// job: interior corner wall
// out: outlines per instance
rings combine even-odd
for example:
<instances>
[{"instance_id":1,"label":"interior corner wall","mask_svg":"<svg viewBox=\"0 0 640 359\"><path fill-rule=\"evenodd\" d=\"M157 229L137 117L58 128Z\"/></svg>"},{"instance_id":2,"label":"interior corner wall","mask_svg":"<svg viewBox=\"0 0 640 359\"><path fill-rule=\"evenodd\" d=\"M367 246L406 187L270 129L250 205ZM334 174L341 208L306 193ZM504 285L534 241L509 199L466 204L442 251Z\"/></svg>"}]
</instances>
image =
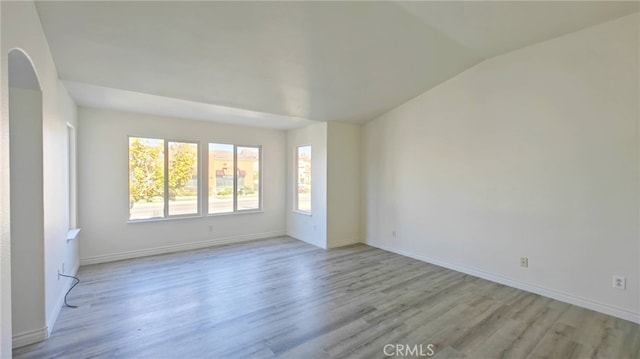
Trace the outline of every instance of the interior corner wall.
<instances>
[{"instance_id":1,"label":"interior corner wall","mask_svg":"<svg viewBox=\"0 0 640 359\"><path fill-rule=\"evenodd\" d=\"M11 291L12 315L12 327L14 345L19 345L24 337L30 337L34 331L43 335L46 319L44 298L45 294L44 270L45 264L44 253L43 161L42 94L40 90L14 87L9 87L10 139L10 181L11 201L10 205L11 259L12 286ZM17 71L19 65L13 64L9 68ZM19 55L27 65L27 58Z\"/></svg>"},{"instance_id":2,"label":"interior corner wall","mask_svg":"<svg viewBox=\"0 0 640 359\"><path fill-rule=\"evenodd\" d=\"M454 269L630 320L640 322L639 141L640 98L639 15L634 14L487 60L365 125L363 135L366 243ZM627 277L627 290L612 289L613 274ZM529 268L520 268L520 257L529 257Z\"/></svg>"},{"instance_id":3,"label":"interior corner wall","mask_svg":"<svg viewBox=\"0 0 640 359\"><path fill-rule=\"evenodd\" d=\"M7 57L10 50L17 49L24 51L31 60L38 77L42 92L43 122L43 170L45 263L44 268L45 283L44 298L39 298L45 307L46 321L41 328L32 328L45 337L50 333L62 303L62 299L72 280L58 280L57 271L64 260L69 272L77 265L77 242L67 243L66 238L68 227L68 182L66 176L67 156L66 123L75 123L75 105L59 80L52 57L33 2L1 1L0 5L1 11L1 56L0 61L2 68L0 73L2 102L1 122L2 126L2 180L1 184L2 218L2 232L0 254L2 269L0 277L2 325L1 339L2 349L1 357L10 357L12 345L10 320L4 320L10 318L11 274L8 264L10 259L9 198L8 169L9 163L7 139L9 122L8 101L8 74Z\"/></svg>"},{"instance_id":4,"label":"interior corner wall","mask_svg":"<svg viewBox=\"0 0 640 359\"><path fill-rule=\"evenodd\" d=\"M286 201L287 235L323 248L327 248L327 123L322 122L287 132L286 174ZM295 193L297 189L296 168L296 155L298 146L311 146L311 214L302 213L294 210Z\"/></svg>"},{"instance_id":5,"label":"interior corner wall","mask_svg":"<svg viewBox=\"0 0 640 359\"><path fill-rule=\"evenodd\" d=\"M58 278L58 270L67 275L75 275L80 267L79 254L79 249L82 238L82 232L75 240L67 241L67 234L71 226L70 221L70 167L68 124L77 129L77 106L61 81L57 80L50 88L50 104L55 110L48 115L45 113L43 128L44 213L45 243L45 271L47 326L50 335L63 304L64 294L74 281L69 278Z\"/></svg>"},{"instance_id":6,"label":"interior corner wall","mask_svg":"<svg viewBox=\"0 0 640 359\"><path fill-rule=\"evenodd\" d=\"M9 165L10 161L9 154L9 129L8 116L5 117L1 109L0 116L0 358L10 358L12 346L11 323L11 301L10 294L4 294L11 292L10 271L10 235L9 226L10 199L9 197L10 191L9 187L10 181ZM6 77L8 65L6 56L0 56L0 102L5 98L4 92L9 90L2 85L7 81ZM2 26L3 28L2 15L2 7L0 4L0 50L1 52ZM7 103L1 102L1 108L3 109Z\"/></svg>"},{"instance_id":7,"label":"interior corner wall","mask_svg":"<svg viewBox=\"0 0 640 359\"><path fill-rule=\"evenodd\" d=\"M90 264L205 247L217 245L285 235L284 201L285 193L285 156L286 136L284 131L251 127L230 125L204 121L180 119L109 110L80 107L78 132L78 220L82 230L80 258L81 264ZM128 136L133 136L174 140L195 141L206 147L210 142L254 146L262 146L262 211L242 213L129 222L128 165Z\"/></svg>"},{"instance_id":8,"label":"interior corner wall","mask_svg":"<svg viewBox=\"0 0 640 359\"><path fill-rule=\"evenodd\" d=\"M361 125L332 121L327 123L327 241L327 248L334 248L360 242L360 217L361 193L360 188L361 184L360 173Z\"/></svg>"}]
</instances>

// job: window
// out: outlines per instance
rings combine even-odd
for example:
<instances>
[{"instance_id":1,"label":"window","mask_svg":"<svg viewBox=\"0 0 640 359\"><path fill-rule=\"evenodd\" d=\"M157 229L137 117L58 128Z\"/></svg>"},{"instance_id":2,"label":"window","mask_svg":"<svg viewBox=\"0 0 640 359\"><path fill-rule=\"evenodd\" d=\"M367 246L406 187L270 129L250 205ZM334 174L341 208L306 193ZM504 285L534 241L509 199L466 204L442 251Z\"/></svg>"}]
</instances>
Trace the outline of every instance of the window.
<instances>
[{"instance_id":1,"label":"window","mask_svg":"<svg viewBox=\"0 0 640 359\"><path fill-rule=\"evenodd\" d=\"M185 215L199 214L198 189L198 143L167 141L163 139L156 139L136 137L129 137L129 192L130 220L135 220Z\"/></svg>"},{"instance_id":2,"label":"window","mask_svg":"<svg viewBox=\"0 0 640 359\"><path fill-rule=\"evenodd\" d=\"M297 164L296 169L297 169L296 173L297 185L295 199L295 209L304 212L311 212L311 146L302 146L297 148L296 159Z\"/></svg>"},{"instance_id":3,"label":"window","mask_svg":"<svg viewBox=\"0 0 640 359\"><path fill-rule=\"evenodd\" d=\"M209 164L209 196L209 214L234 212L234 172L235 166L234 149L234 145L209 143Z\"/></svg>"},{"instance_id":4,"label":"window","mask_svg":"<svg viewBox=\"0 0 640 359\"><path fill-rule=\"evenodd\" d=\"M209 214L228 213L249 210L259 210L261 206L260 178L261 174L261 148L254 146L241 146L226 144L210 143L208 160L209 180L208 196Z\"/></svg>"},{"instance_id":5,"label":"window","mask_svg":"<svg viewBox=\"0 0 640 359\"><path fill-rule=\"evenodd\" d=\"M198 143L176 142L168 142L168 192L169 196L168 207L168 212L169 216L180 215L199 214L198 195Z\"/></svg>"},{"instance_id":6,"label":"window","mask_svg":"<svg viewBox=\"0 0 640 359\"><path fill-rule=\"evenodd\" d=\"M260 209L260 147L249 147L239 146L236 148L237 166L237 210L249 210Z\"/></svg>"},{"instance_id":7,"label":"window","mask_svg":"<svg viewBox=\"0 0 640 359\"><path fill-rule=\"evenodd\" d=\"M261 146L244 146L229 144L209 143L208 148L202 151L202 157L199 144L194 142L138 137L129 137L129 220L139 220L201 215L201 209L204 205L204 213L213 214L260 210L262 206L261 197ZM207 164L208 178L203 178L205 191L201 191L199 157L204 159ZM208 198L203 201L205 194Z\"/></svg>"}]
</instances>

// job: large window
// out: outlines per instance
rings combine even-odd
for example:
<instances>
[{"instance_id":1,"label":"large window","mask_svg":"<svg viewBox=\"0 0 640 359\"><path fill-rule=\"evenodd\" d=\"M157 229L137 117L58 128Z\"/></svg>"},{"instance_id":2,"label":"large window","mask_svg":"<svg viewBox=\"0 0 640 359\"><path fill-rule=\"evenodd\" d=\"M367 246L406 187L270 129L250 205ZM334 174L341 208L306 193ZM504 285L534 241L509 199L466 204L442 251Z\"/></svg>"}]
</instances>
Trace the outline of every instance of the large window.
<instances>
[{"instance_id":1,"label":"large window","mask_svg":"<svg viewBox=\"0 0 640 359\"><path fill-rule=\"evenodd\" d=\"M200 215L202 207L205 214L216 214L261 210L261 146L244 146L229 144L209 143L201 157L198 143L153 138L129 137L129 220L139 220ZM203 158L207 164L208 178L203 178L205 191L200 190L199 158Z\"/></svg>"},{"instance_id":2,"label":"large window","mask_svg":"<svg viewBox=\"0 0 640 359\"><path fill-rule=\"evenodd\" d=\"M260 178L261 172L261 148L254 146L240 146L227 144L209 143L208 168L209 175L208 182L208 205L210 214L229 213L248 210L257 210L261 208Z\"/></svg>"},{"instance_id":3,"label":"large window","mask_svg":"<svg viewBox=\"0 0 640 359\"><path fill-rule=\"evenodd\" d=\"M304 212L311 212L311 146L302 146L297 148L296 157L296 171L297 187L295 199L295 209Z\"/></svg>"},{"instance_id":4,"label":"large window","mask_svg":"<svg viewBox=\"0 0 640 359\"><path fill-rule=\"evenodd\" d=\"M198 190L198 143L170 141L160 139L129 137L129 201L130 211L129 220L135 220L186 215L194 215L199 213Z\"/></svg>"}]
</instances>

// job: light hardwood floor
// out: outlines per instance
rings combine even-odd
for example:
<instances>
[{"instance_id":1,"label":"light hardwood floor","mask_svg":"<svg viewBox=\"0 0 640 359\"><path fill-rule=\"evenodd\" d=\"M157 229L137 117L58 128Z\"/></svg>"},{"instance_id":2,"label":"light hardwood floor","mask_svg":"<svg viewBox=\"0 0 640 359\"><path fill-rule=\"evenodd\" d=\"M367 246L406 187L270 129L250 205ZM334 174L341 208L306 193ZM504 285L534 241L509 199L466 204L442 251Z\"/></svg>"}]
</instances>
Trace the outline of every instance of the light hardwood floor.
<instances>
[{"instance_id":1,"label":"light hardwood floor","mask_svg":"<svg viewBox=\"0 0 640 359\"><path fill-rule=\"evenodd\" d=\"M82 267L78 275L82 281L69 296L69 303L79 305L77 309L63 308L50 340L14 350L15 358L288 358L384 358L385 344L423 345L423 353L428 354L427 344L435 344L435 358L640 358L640 325L363 245L357 245L326 251L290 238L277 238L268 240Z\"/></svg>"}]
</instances>

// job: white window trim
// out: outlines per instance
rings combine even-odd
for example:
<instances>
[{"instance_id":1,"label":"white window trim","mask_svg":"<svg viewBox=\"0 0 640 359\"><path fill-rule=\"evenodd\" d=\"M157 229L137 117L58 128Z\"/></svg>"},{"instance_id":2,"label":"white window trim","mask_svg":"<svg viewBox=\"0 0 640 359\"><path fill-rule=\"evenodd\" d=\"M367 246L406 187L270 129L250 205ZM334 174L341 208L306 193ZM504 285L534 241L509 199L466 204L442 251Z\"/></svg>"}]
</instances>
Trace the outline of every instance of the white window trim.
<instances>
[{"instance_id":1,"label":"white window trim","mask_svg":"<svg viewBox=\"0 0 640 359\"><path fill-rule=\"evenodd\" d=\"M210 213L208 211L209 194L208 191L209 184L208 183L208 174L207 177L207 188L206 192L207 212L207 216L216 216L247 213L263 213L263 156L262 145L250 145L236 144L221 142L208 142L206 151L207 153L207 170L208 172L209 159L208 157L209 153L208 149L210 144L233 146L233 160L234 166L233 171L234 175L233 186L233 210L228 212ZM238 185L238 162L237 155L239 147L254 148L258 149L258 171L259 179L258 177L259 184L258 189L259 193L258 198L258 208L239 210L237 206L238 197L237 193Z\"/></svg>"},{"instance_id":2,"label":"white window trim","mask_svg":"<svg viewBox=\"0 0 640 359\"><path fill-rule=\"evenodd\" d=\"M169 142L195 144L196 146L196 157L198 161L197 168L198 175L197 176L198 186L200 187L202 183L201 176L200 150L201 146L199 141L177 140L166 138L164 140L164 176L165 180L164 187L164 218L173 218L196 217L201 216L201 199L199 195L197 195L197 202L196 206L197 212L193 213L174 215L169 215L169 204L170 200L169 193ZM198 193L200 192L200 188L198 188Z\"/></svg>"},{"instance_id":3,"label":"white window trim","mask_svg":"<svg viewBox=\"0 0 640 359\"><path fill-rule=\"evenodd\" d=\"M309 147L311 150L311 154L313 154L313 149L312 145L308 144L302 144L304 145L299 145L295 147L294 152L294 187L293 185L294 197L293 195L294 202L292 208L293 208L292 212L304 215L312 216L313 210L313 206L311 204L311 210L307 211L299 209L299 194L298 190L299 168L299 149L303 147ZM310 188L310 193L312 192L312 188ZM313 174L313 168L312 171Z\"/></svg>"},{"instance_id":4,"label":"white window trim","mask_svg":"<svg viewBox=\"0 0 640 359\"><path fill-rule=\"evenodd\" d=\"M136 223L156 222L172 220L193 219L244 214L257 214L264 213L263 204L263 145L250 145L236 144L212 141L207 141L205 147L201 141L176 139L150 135L127 135L127 147L131 138L139 138L159 140L163 141L163 149L164 153L163 164L164 185L163 192L164 197L163 210L163 217L157 217L137 219L132 219L128 218L126 222L131 224ZM197 203L198 212L189 214L169 215L169 142L175 142L196 144L198 149L198 190ZM221 144L233 146L234 167L233 204L233 212L209 213L209 155L208 144ZM258 166L259 170L258 177L259 184L258 189L258 208L238 210L237 206L238 197L237 194L238 180L237 171L238 167L237 156L237 151L238 147L254 148L258 150ZM129 182L127 182L127 198L130 198L130 191Z\"/></svg>"},{"instance_id":5,"label":"white window trim","mask_svg":"<svg viewBox=\"0 0 640 359\"><path fill-rule=\"evenodd\" d=\"M201 187L207 184L205 179L203 180L202 172L201 149L201 145L200 141L190 140L181 140L169 138L151 136L137 135L127 135L127 146L129 146L131 138L140 138L158 140L163 141L163 169L164 183L163 194L164 198L163 205L163 217L158 217L135 219L128 218L127 223L151 222L156 221L162 221L176 219L202 218L202 209ZM197 212L193 213L176 215L169 215L169 167L169 142L176 142L181 143L196 144L197 148L197 156L198 161L197 168L198 173L197 177L198 183L197 207ZM129 202L130 196L130 173L128 173L127 186L127 203ZM129 148L127 151L127 163L129 163Z\"/></svg>"}]
</instances>

